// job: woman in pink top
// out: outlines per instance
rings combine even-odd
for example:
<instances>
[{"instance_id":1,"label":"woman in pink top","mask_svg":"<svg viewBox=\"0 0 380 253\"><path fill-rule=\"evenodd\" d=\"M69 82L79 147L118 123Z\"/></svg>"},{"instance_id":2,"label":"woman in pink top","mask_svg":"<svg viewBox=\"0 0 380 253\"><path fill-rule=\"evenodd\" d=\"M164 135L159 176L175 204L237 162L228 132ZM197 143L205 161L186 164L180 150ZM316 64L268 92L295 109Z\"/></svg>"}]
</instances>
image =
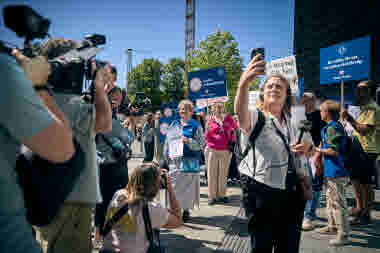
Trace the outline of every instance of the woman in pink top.
<instances>
[{"instance_id":1,"label":"woman in pink top","mask_svg":"<svg viewBox=\"0 0 380 253\"><path fill-rule=\"evenodd\" d=\"M209 117L206 124L205 136L206 142L205 158L208 171L208 179L209 199L208 204L213 205L220 201L226 203L229 201L226 196L226 188L229 164L231 160L232 154L229 148L229 143L235 140L235 131L237 127L236 123L230 115L224 113L224 103L217 103L212 106L212 116Z\"/></svg>"}]
</instances>

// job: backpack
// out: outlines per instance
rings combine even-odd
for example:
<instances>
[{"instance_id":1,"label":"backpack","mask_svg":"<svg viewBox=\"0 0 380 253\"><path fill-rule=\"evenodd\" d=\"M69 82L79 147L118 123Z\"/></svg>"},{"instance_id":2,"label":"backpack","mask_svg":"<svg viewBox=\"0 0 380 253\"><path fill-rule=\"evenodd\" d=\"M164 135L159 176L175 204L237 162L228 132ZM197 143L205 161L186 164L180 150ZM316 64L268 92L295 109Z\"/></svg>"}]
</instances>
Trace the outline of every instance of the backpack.
<instances>
[{"instance_id":1,"label":"backpack","mask_svg":"<svg viewBox=\"0 0 380 253\"><path fill-rule=\"evenodd\" d=\"M360 169L360 167L364 167L367 168L369 164L370 166L370 161L368 156L365 152L361 144L356 136L352 136L348 135L343 126L340 122L338 122L340 126L344 131L345 138L345 142L343 145L342 156L345 169L347 169L349 173L350 174L351 174L353 169Z\"/></svg>"},{"instance_id":2,"label":"backpack","mask_svg":"<svg viewBox=\"0 0 380 253\"><path fill-rule=\"evenodd\" d=\"M250 149L254 149L255 147L255 141L261 132L265 124L265 117L263 113L259 110L257 110L258 112L258 119L253 130L252 131L249 137L248 143L244 151L242 150L240 140L240 136L236 136L236 145L234 145L234 152L236 160L237 166L238 168L243 159L247 156Z\"/></svg>"},{"instance_id":3,"label":"backpack","mask_svg":"<svg viewBox=\"0 0 380 253\"><path fill-rule=\"evenodd\" d=\"M49 225L56 216L63 205L68 196L72 191L85 166L85 155L79 143L74 140L75 153L71 159L63 163L53 163L35 154L30 153L20 154L16 162L16 171L18 175L19 184L23 191L26 211L26 218L32 225L39 226Z\"/></svg>"}]
</instances>

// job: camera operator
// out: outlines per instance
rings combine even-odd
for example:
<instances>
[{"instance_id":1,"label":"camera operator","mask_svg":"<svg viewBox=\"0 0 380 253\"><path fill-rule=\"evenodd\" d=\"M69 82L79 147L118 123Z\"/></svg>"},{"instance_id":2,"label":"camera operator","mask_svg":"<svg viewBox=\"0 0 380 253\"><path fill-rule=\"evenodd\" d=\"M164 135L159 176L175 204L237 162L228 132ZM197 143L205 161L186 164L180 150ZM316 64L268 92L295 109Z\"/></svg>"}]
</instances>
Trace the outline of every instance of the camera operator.
<instances>
[{"instance_id":1,"label":"camera operator","mask_svg":"<svg viewBox=\"0 0 380 253\"><path fill-rule=\"evenodd\" d=\"M128 169L127 164L130 151L130 146L134 138L134 136L128 129L124 128L119 120L113 114L112 125L112 131L105 134L98 134L96 137L97 150L100 157L99 170L100 187L103 199L102 203L96 205L95 216L95 240L100 240L99 231L104 225L107 209L112 198L116 191L124 187L128 182ZM109 91L109 96L113 109L115 115L121 102L121 89L117 86Z\"/></svg>"},{"instance_id":2,"label":"camera operator","mask_svg":"<svg viewBox=\"0 0 380 253\"><path fill-rule=\"evenodd\" d=\"M31 226L27 220L23 193L19 185L15 167L16 159L21 144L23 144L36 154L43 158L55 163L62 163L71 159L75 151L72 139L72 132L64 115L55 102L48 94L44 94L42 101L33 88L37 86L42 86L46 81L50 72L50 66L45 59L41 58L30 59L22 56L19 51L13 51L13 55L19 60L19 64L11 56L0 52L0 74L3 83L0 95L1 112L0 127L0 165L1 169L0 178L0 197L2 205L0 205L0 252L31 253L37 253L42 252L33 235Z\"/></svg>"},{"instance_id":3,"label":"camera operator","mask_svg":"<svg viewBox=\"0 0 380 253\"><path fill-rule=\"evenodd\" d=\"M47 245L47 252L91 252L91 242L90 237L92 209L96 204L102 201L99 184L99 177L96 156L96 152L95 137L96 133L102 133L109 132L112 128L112 114L111 107L105 92L105 85L115 78L111 74L110 66L108 64L103 68L99 68L96 72L93 84L95 88L94 100L94 104L87 104L82 101L79 94L62 93L54 87L62 84L70 87L81 84L77 83L66 83L71 72L60 76L60 80L55 80L56 83L50 83L53 87L53 94L57 101L57 103L67 116L73 131L73 135L82 147L85 153L86 166L62 208L51 224L38 228L41 234L41 242ZM54 59L78 47L77 43L71 40L61 38L47 41L41 50L41 55L46 57L50 60ZM57 144L58 148L62 146Z\"/></svg>"}]
</instances>

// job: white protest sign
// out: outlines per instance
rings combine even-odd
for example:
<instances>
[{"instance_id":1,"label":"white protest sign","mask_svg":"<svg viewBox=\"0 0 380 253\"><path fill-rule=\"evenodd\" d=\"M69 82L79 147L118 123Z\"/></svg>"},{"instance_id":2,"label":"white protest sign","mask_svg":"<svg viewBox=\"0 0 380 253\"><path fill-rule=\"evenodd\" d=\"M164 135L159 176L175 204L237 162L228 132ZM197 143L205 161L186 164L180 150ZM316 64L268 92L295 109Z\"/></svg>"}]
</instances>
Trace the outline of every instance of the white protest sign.
<instances>
[{"instance_id":1,"label":"white protest sign","mask_svg":"<svg viewBox=\"0 0 380 253\"><path fill-rule=\"evenodd\" d=\"M196 106L201 109L202 108L213 105L214 103L219 102L226 102L230 99L229 98L228 96L222 96L224 97L219 97L204 99L200 99L196 100Z\"/></svg>"},{"instance_id":2,"label":"white protest sign","mask_svg":"<svg viewBox=\"0 0 380 253\"><path fill-rule=\"evenodd\" d=\"M259 102L260 91L249 91L248 100L248 105L250 109L256 107L258 100Z\"/></svg>"},{"instance_id":3,"label":"white protest sign","mask_svg":"<svg viewBox=\"0 0 380 253\"><path fill-rule=\"evenodd\" d=\"M182 131L180 127L172 127L174 128L170 128L166 136L168 143L168 154L169 158L183 157L183 148L184 144L182 138Z\"/></svg>"},{"instance_id":4,"label":"white protest sign","mask_svg":"<svg viewBox=\"0 0 380 253\"><path fill-rule=\"evenodd\" d=\"M266 75L275 74L280 74L283 76L290 82L292 94L294 95L297 94L298 90L298 78L296 66L296 61L295 56L289 56L287 57L271 61L266 64Z\"/></svg>"},{"instance_id":5,"label":"white protest sign","mask_svg":"<svg viewBox=\"0 0 380 253\"><path fill-rule=\"evenodd\" d=\"M350 105L348 106L348 110L347 110L350 115L355 119L357 119L358 116L360 112L360 106L356 106Z\"/></svg>"}]
</instances>

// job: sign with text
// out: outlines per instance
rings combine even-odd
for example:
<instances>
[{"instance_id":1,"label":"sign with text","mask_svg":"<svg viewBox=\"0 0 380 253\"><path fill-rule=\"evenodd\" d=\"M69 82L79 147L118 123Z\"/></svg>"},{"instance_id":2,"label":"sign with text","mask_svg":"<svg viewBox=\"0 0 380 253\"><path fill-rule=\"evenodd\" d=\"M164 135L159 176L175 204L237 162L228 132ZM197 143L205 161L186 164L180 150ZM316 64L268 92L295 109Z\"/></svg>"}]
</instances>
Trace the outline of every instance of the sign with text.
<instances>
[{"instance_id":1,"label":"sign with text","mask_svg":"<svg viewBox=\"0 0 380 253\"><path fill-rule=\"evenodd\" d=\"M205 108L205 107L213 105L214 103L221 102L226 102L230 99L229 98L228 96L225 96L221 97L212 98L204 99L200 99L196 100L196 106L199 108Z\"/></svg>"},{"instance_id":2,"label":"sign with text","mask_svg":"<svg viewBox=\"0 0 380 253\"><path fill-rule=\"evenodd\" d=\"M360 80L369 78L370 64L370 36L366 36L355 40L345 42L328 47L320 49L320 84L327 84L350 80Z\"/></svg>"},{"instance_id":3,"label":"sign with text","mask_svg":"<svg viewBox=\"0 0 380 253\"><path fill-rule=\"evenodd\" d=\"M218 67L214 68L209 69L190 72L188 74L189 89L188 90L188 97L193 100L210 98L221 97L227 96L226 72L224 67Z\"/></svg>"},{"instance_id":4,"label":"sign with text","mask_svg":"<svg viewBox=\"0 0 380 253\"><path fill-rule=\"evenodd\" d=\"M259 101L260 97L260 91L249 91L248 98L248 105L250 109L256 108L257 102Z\"/></svg>"},{"instance_id":5,"label":"sign with text","mask_svg":"<svg viewBox=\"0 0 380 253\"><path fill-rule=\"evenodd\" d=\"M289 56L287 57L271 61L266 64L266 75L276 74L280 74L286 78L289 82L291 87L292 95L296 95L298 91L298 78L296 64L296 60L295 56Z\"/></svg>"}]
</instances>

